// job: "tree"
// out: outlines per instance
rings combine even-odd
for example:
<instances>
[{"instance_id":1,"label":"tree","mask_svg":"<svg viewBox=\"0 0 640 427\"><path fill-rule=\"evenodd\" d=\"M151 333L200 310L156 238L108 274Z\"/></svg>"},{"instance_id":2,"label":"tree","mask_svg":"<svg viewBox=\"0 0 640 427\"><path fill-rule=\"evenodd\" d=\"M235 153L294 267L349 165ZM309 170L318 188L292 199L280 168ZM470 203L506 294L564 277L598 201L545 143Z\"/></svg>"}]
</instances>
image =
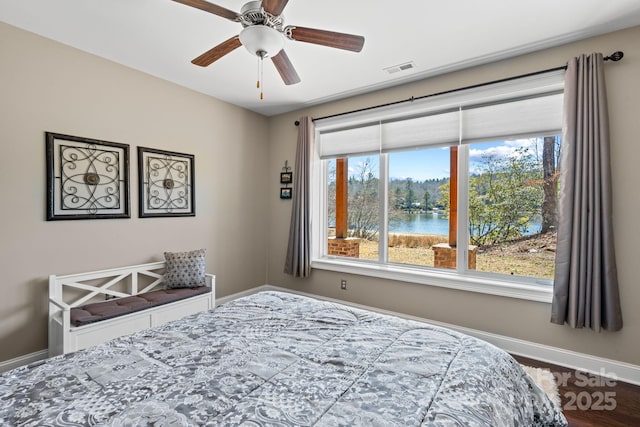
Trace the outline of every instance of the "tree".
<instances>
[{"instance_id":1,"label":"tree","mask_svg":"<svg viewBox=\"0 0 640 427\"><path fill-rule=\"evenodd\" d=\"M327 212L329 227L335 227L336 215L336 160L329 161L328 174L328 179Z\"/></svg>"},{"instance_id":2,"label":"tree","mask_svg":"<svg viewBox=\"0 0 640 427\"><path fill-rule=\"evenodd\" d=\"M370 158L367 158L355 165L356 173L349 177L348 188L348 212L349 236L370 240L374 239L378 231L379 204L378 189L379 182L374 173L375 168Z\"/></svg>"},{"instance_id":3,"label":"tree","mask_svg":"<svg viewBox=\"0 0 640 427\"><path fill-rule=\"evenodd\" d=\"M495 212L491 213L497 220L498 225L489 236L494 243L521 236L526 232L531 220L539 214L541 201L540 188L527 184L537 177L537 167L530 149L526 148L519 148L514 155L508 157L500 161L493 181L491 199L487 200L494 205Z\"/></svg>"},{"instance_id":4,"label":"tree","mask_svg":"<svg viewBox=\"0 0 640 427\"><path fill-rule=\"evenodd\" d=\"M534 152L528 148L518 148L512 155L504 157L488 155L483 158L483 162L478 172L470 177L469 186L469 230L472 243L481 246L502 242L522 236L527 230L530 220L540 213L540 207L542 199L542 193L539 186L529 184L539 177L539 168L535 159ZM448 208L448 185L441 186L443 200Z\"/></svg>"},{"instance_id":5,"label":"tree","mask_svg":"<svg viewBox=\"0 0 640 427\"><path fill-rule=\"evenodd\" d=\"M557 186L556 159L556 138L552 136L543 138L543 158L542 162L543 168L543 198L541 214L542 220L541 229L541 233L546 233L555 229L557 221Z\"/></svg>"},{"instance_id":6,"label":"tree","mask_svg":"<svg viewBox=\"0 0 640 427\"><path fill-rule=\"evenodd\" d=\"M413 205L415 201L415 193L413 189L413 181L410 177L406 179L405 196L405 209L410 210L413 208Z\"/></svg>"},{"instance_id":7,"label":"tree","mask_svg":"<svg viewBox=\"0 0 640 427\"><path fill-rule=\"evenodd\" d=\"M401 209L404 204L404 199L402 196L402 191L400 187L396 187L394 191L390 193L392 197L390 205L397 209Z\"/></svg>"}]
</instances>

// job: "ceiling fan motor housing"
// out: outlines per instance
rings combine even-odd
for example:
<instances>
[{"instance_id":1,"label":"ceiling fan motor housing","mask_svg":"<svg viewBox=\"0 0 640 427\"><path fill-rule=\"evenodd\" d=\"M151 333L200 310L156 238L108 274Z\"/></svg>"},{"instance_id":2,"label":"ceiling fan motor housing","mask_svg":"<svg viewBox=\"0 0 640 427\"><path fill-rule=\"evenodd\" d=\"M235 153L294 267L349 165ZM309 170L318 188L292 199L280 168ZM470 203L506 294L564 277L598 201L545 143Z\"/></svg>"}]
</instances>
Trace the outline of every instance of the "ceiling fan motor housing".
<instances>
[{"instance_id":1,"label":"ceiling fan motor housing","mask_svg":"<svg viewBox=\"0 0 640 427\"><path fill-rule=\"evenodd\" d=\"M242 8L238 19L241 24L245 27L257 25L262 25L270 27L282 32L284 20L284 15L280 15L276 16L264 10L261 1L252 1L245 4Z\"/></svg>"}]
</instances>

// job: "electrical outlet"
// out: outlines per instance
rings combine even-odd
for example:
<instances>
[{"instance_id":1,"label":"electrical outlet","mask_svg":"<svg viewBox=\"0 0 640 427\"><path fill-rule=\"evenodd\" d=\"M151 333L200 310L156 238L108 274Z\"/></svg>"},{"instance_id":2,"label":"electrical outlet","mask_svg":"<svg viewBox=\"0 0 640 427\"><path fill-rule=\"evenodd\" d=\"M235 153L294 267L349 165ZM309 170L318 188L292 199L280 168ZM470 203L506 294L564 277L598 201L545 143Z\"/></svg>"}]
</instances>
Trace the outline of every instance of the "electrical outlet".
<instances>
[{"instance_id":1,"label":"electrical outlet","mask_svg":"<svg viewBox=\"0 0 640 427\"><path fill-rule=\"evenodd\" d=\"M343 279L342 281L341 279L341 288L342 290L346 290L347 288L347 281Z\"/></svg>"}]
</instances>

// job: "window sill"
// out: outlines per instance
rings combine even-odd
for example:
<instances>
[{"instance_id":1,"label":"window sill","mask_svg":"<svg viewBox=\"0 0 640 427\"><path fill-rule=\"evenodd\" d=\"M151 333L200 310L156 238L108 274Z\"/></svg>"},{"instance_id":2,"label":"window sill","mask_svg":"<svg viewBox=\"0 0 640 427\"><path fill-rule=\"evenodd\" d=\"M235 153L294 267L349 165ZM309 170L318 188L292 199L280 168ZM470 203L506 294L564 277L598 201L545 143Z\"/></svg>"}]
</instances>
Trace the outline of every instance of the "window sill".
<instances>
[{"instance_id":1,"label":"window sill","mask_svg":"<svg viewBox=\"0 0 640 427\"><path fill-rule=\"evenodd\" d=\"M552 302L552 286L530 282L525 279L509 281L497 279L492 277L481 277L474 275L464 275L452 272L428 271L422 269L396 265L384 265L372 263L350 261L342 258L314 259L311 264L312 268L386 279L427 285L507 297L548 303Z\"/></svg>"}]
</instances>

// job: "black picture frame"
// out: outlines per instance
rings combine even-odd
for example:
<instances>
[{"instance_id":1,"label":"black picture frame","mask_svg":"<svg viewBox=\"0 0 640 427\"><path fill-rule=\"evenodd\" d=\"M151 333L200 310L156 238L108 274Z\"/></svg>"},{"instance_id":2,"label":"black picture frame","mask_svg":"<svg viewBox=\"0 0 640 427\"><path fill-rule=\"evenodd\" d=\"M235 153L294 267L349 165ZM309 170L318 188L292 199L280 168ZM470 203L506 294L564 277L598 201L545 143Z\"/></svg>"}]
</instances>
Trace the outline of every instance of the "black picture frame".
<instances>
[{"instance_id":1,"label":"black picture frame","mask_svg":"<svg viewBox=\"0 0 640 427\"><path fill-rule=\"evenodd\" d=\"M292 182L292 172L283 172L281 173L280 174L280 183L283 184L291 184Z\"/></svg>"},{"instance_id":2,"label":"black picture frame","mask_svg":"<svg viewBox=\"0 0 640 427\"><path fill-rule=\"evenodd\" d=\"M283 199L291 199L292 197L292 188L288 187L284 187L286 188L280 188L280 198Z\"/></svg>"},{"instance_id":3,"label":"black picture frame","mask_svg":"<svg viewBox=\"0 0 640 427\"><path fill-rule=\"evenodd\" d=\"M129 167L129 145L106 141L51 132L45 132L46 162L46 184L47 192L46 221L63 220L130 218Z\"/></svg>"},{"instance_id":4,"label":"black picture frame","mask_svg":"<svg viewBox=\"0 0 640 427\"><path fill-rule=\"evenodd\" d=\"M144 147L138 147L139 200L139 218L164 217L176 217L195 216L195 162L194 155Z\"/></svg>"}]
</instances>

